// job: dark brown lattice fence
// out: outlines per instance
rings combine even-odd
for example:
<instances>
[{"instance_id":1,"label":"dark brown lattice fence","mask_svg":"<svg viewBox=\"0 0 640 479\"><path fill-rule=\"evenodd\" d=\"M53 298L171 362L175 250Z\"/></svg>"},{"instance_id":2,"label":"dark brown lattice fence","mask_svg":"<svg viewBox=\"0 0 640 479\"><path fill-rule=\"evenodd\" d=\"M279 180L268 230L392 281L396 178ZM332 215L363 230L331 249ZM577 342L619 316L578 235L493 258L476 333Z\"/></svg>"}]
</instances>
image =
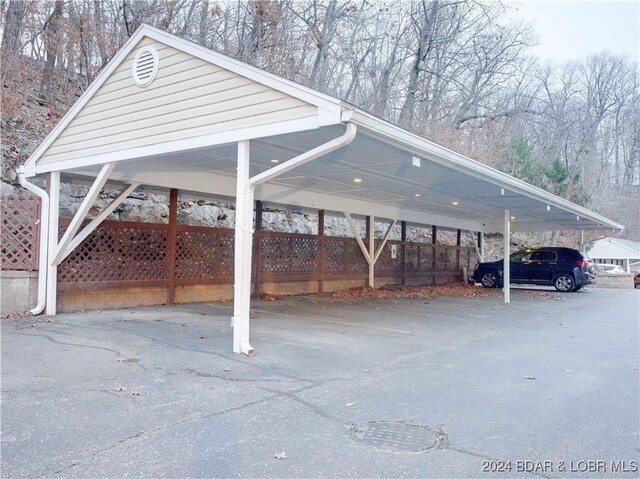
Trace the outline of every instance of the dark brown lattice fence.
<instances>
[{"instance_id":1,"label":"dark brown lattice fence","mask_svg":"<svg viewBox=\"0 0 640 479\"><path fill-rule=\"evenodd\" d=\"M362 276L368 274L368 265L363 255L357 242L354 238L334 237L324 237L324 255L325 261L324 270L327 275L338 276Z\"/></svg>"},{"instance_id":2,"label":"dark brown lattice fence","mask_svg":"<svg viewBox=\"0 0 640 479\"><path fill-rule=\"evenodd\" d=\"M1 206L2 228L1 266L3 270L18 270L35 271L38 267L39 233L40 215L40 199L26 191L17 195L13 193L2 198Z\"/></svg>"},{"instance_id":3,"label":"dark brown lattice fence","mask_svg":"<svg viewBox=\"0 0 640 479\"><path fill-rule=\"evenodd\" d=\"M234 271L234 231L229 229L223 229L203 227L184 226L178 225L177 230L176 257L176 267L175 276L176 280L199 279L216 279L232 282Z\"/></svg>"},{"instance_id":4,"label":"dark brown lattice fence","mask_svg":"<svg viewBox=\"0 0 640 479\"><path fill-rule=\"evenodd\" d=\"M130 286L134 284L147 285L163 285L166 279L167 239L167 225L110 221L104 221L102 225L89 235L80 246L73 251L58 267L58 280L61 289L69 289L68 284L83 285L87 290L101 287ZM69 220L61 221L61 233L66 229Z\"/></svg>"},{"instance_id":5,"label":"dark brown lattice fence","mask_svg":"<svg viewBox=\"0 0 640 479\"><path fill-rule=\"evenodd\" d=\"M171 229L168 225L125 222L104 221L58 268L58 279L61 290L78 290L125 287L143 285L166 286L186 284L232 283L234 272L234 230L180 225L176 226L175 251L170 240ZM260 282L276 282L367 278L368 265L355 239L342 237L321 237L313 235L256 231L255 237L257 256L253 270L258 272ZM376 265L376 277L410 278L431 277L444 274L453 279L458 275L463 262L470 262L469 248L396 241L388 241ZM61 230L68 224L67 220L62 222Z\"/></svg>"},{"instance_id":6,"label":"dark brown lattice fence","mask_svg":"<svg viewBox=\"0 0 640 479\"><path fill-rule=\"evenodd\" d=\"M318 273L318 236L299 234L271 232L260 232L260 243L259 273L264 281L283 280L308 279Z\"/></svg>"}]
</instances>

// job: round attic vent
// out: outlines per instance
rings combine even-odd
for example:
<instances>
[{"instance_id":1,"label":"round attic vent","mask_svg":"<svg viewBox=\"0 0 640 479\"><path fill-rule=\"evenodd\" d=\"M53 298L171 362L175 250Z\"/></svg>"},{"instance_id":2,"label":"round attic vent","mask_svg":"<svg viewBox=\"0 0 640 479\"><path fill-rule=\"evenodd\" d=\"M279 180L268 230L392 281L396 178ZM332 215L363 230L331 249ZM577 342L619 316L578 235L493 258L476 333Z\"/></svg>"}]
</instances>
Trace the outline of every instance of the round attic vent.
<instances>
[{"instance_id":1,"label":"round attic vent","mask_svg":"<svg viewBox=\"0 0 640 479\"><path fill-rule=\"evenodd\" d=\"M154 79L158 71L159 63L159 57L157 51L151 47L145 47L136 54L132 67L132 75L135 82L138 86L143 87L149 85Z\"/></svg>"}]
</instances>

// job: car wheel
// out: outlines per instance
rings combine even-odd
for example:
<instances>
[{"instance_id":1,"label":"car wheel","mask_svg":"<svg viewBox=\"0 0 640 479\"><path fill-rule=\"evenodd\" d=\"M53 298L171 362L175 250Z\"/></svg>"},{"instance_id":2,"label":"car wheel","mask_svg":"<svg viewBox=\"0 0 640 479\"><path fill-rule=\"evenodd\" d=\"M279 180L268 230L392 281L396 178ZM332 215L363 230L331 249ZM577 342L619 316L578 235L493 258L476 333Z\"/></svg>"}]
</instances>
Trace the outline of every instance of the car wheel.
<instances>
[{"instance_id":1,"label":"car wheel","mask_svg":"<svg viewBox=\"0 0 640 479\"><path fill-rule=\"evenodd\" d=\"M554 281L554 286L557 291L564 292L569 292L573 290L575 285L574 280L572 276L568 274L560 274Z\"/></svg>"},{"instance_id":2,"label":"car wheel","mask_svg":"<svg viewBox=\"0 0 640 479\"><path fill-rule=\"evenodd\" d=\"M640 289L640 283L638 283L634 285L635 289Z\"/></svg>"},{"instance_id":3,"label":"car wheel","mask_svg":"<svg viewBox=\"0 0 640 479\"><path fill-rule=\"evenodd\" d=\"M491 272L487 272L482 275L481 279L481 283L483 287L488 288L493 288L497 287L497 278L495 274Z\"/></svg>"}]
</instances>

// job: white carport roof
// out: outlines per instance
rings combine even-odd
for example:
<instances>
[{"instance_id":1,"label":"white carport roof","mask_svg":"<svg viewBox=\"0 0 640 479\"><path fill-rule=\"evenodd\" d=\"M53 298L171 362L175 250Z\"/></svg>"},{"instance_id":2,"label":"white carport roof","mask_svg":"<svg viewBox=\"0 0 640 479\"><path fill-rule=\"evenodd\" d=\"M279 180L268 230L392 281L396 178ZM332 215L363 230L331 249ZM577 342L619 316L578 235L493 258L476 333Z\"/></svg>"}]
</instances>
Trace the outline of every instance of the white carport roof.
<instances>
[{"instance_id":1,"label":"white carport roof","mask_svg":"<svg viewBox=\"0 0 640 479\"><path fill-rule=\"evenodd\" d=\"M233 352L251 354L255 351L249 342L252 241L254 200L343 212L355 230L350 213L386 218L393 221L377 251L371 222L368 249L358 234L356 238L369 266L369 286L375 286L375 265L394 222L398 220L484 232L504 231L505 252L509 249L510 230L623 229L622 225L406 131L339 100L150 27L142 26L32 155L19 176L24 186L42 196L41 248L37 314L46 306L46 314L55 314L57 266L139 184L216 195L235 196ZM61 240L58 236L60 173L96 179ZM80 231L92 204L107 180L128 183L119 196ZM25 177L51 172L47 193L28 183ZM505 303L509 302L509 262L504 263Z\"/></svg>"},{"instance_id":2,"label":"white carport roof","mask_svg":"<svg viewBox=\"0 0 640 479\"><path fill-rule=\"evenodd\" d=\"M109 179L217 195L235 196L238 140L251 140L250 177L344 134L347 122L357 127L355 138L346 146L300 166L256 188L255 198L268 202L353 213L484 232L502 231L505 208L513 215L512 231L622 229L620 224L393 125L354 106L161 31L145 25L139 29L25 164L27 176L57 171L95 178L105 162L117 164ZM281 97L265 99L252 92L225 107L213 90L206 95L192 96L188 93L214 84L220 74L227 74L227 82L245 81L237 90L255 85ZM130 73L136 52L148 45L159 50L159 68L156 79L144 89L135 85ZM252 119L268 111L260 123L241 117L254 99L261 102ZM225 116L208 128L199 127L203 118L211 118L224 109ZM176 102L156 106L147 102L178 95ZM269 110L265 105L290 100L281 110ZM161 96L149 97L154 88L165 89ZM144 136L152 140L138 144L130 139ZM202 71L200 83L194 84L194 72ZM161 128L175 124L176 133ZM145 132L152 122L155 136ZM413 157L420 158L420 166L413 166ZM216 67L208 73L203 63ZM184 117L192 122L182 125ZM181 136L182 130L193 133Z\"/></svg>"}]
</instances>

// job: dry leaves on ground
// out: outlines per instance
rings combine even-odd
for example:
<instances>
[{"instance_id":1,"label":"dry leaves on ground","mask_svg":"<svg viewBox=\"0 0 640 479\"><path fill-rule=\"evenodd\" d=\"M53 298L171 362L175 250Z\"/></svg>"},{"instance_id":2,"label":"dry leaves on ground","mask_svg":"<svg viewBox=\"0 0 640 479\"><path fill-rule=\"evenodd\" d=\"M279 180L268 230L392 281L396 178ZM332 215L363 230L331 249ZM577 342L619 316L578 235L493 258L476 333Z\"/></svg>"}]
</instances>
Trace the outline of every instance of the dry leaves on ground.
<instances>
[{"instance_id":1,"label":"dry leaves on ground","mask_svg":"<svg viewBox=\"0 0 640 479\"><path fill-rule=\"evenodd\" d=\"M383 299L420 299L442 297L488 297L499 296L503 294L501 288L489 289L463 283L453 283L440 285L388 285L377 288L360 287L347 289L335 292L332 297L338 299L346 300L358 298ZM521 289L512 289L510 294L532 299L552 299L556 301L564 301L568 299L555 291L548 291Z\"/></svg>"},{"instance_id":2,"label":"dry leaves on ground","mask_svg":"<svg viewBox=\"0 0 640 479\"><path fill-rule=\"evenodd\" d=\"M261 293L259 297L260 297L261 300L266 301L278 301L282 299L282 297L280 296L268 293Z\"/></svg>"}]
</instances>

